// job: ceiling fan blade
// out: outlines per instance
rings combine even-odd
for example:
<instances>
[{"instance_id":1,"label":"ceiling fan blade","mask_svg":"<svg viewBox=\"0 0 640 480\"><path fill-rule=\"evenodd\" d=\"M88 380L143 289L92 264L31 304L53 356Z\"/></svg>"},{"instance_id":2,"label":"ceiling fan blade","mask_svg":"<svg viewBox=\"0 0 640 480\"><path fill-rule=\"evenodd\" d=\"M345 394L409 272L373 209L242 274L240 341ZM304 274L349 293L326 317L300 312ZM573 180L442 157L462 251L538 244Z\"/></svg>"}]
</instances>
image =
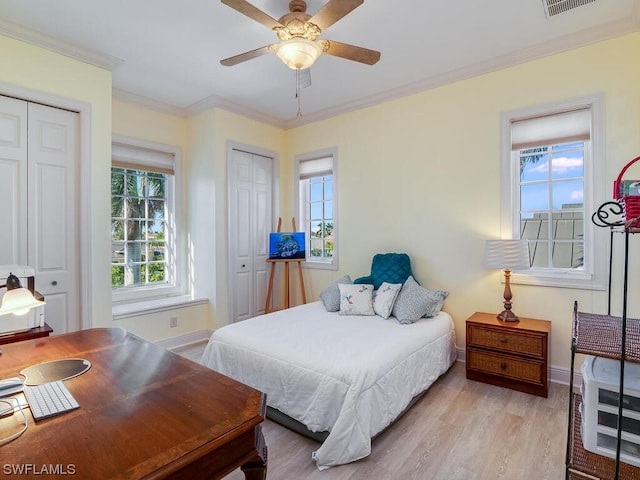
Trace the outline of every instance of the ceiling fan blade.
<instances>
[{"instance_id":1,"label":"ceiling fan blade","mask_svg":"<svg viewBox=\"0 0 640 480\"><path fill-rule=\"evenodd\" d=\"M356 8L362 4L365 0L329 0L318 12L309 19L309 22L315 24L323 31L335 23Z\"/></svg>"},{"instance_id":2,"label":"ceiling fan blade","mask_svg":"<svg viewBox=\"0 0 640 480\"><path fill-rule=\"evenodd\" d=\"M273 30L276 27L283 27L283 25L275 19L270 16L248 2L244 0L221 0L222 3L228 6L262 24L268 28Z\"/></svg>"},{"instance_id":3,"label":"ceiling fan blade","mask_svg":"<svg viewBox=\"0 0 640 480\"><path fill-rule=\"evenodd\" d=\"M261 56L270 53L274 50L275 45L268 45L263 47L253 50L237 55L221 60L220 63L225 66L232 66Z\"/></svg>"},{"instance_id":4,"label":"ceiling fan blade","mask_svg":"<svg viewBox=\"0 0 640 480\"><path fill-rule=\"evenodd\" d=\"M380 52L364 48L330 40L321 40L323 47L324 53L331 55L366 64L373 65L379 61L381 54Z\"/></svg>"}]
</instances>

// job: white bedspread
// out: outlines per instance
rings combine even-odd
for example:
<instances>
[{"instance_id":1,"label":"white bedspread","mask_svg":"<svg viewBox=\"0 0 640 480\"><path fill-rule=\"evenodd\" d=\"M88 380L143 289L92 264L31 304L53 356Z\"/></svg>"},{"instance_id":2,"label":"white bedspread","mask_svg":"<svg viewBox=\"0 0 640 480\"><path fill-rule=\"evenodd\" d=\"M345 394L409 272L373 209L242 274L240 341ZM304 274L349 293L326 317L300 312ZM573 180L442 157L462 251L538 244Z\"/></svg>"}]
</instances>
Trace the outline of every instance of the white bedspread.
<instances>
[{"instance_id":1,"label":"white bedspread","mask_svg":"<svg viewBox=\"0 0 640 480\"><path fill-rule=\"evenodd\" d=\"M388 426L407 406L412 398L426 389L451 366L455 358L455 338L451 316L443 312L433 318L424 318L413 324L401 325L392 317L386 320L378 316L346 316L327 312L320 301L260 316L223 327L214 332L204 352L201 363L217 371L267 393L267 404L304 424L312 431L330 431L328 436L316 453L315 458L320 469L357 460L371 454L371 438Z\"/></svg>"}]
</instances>

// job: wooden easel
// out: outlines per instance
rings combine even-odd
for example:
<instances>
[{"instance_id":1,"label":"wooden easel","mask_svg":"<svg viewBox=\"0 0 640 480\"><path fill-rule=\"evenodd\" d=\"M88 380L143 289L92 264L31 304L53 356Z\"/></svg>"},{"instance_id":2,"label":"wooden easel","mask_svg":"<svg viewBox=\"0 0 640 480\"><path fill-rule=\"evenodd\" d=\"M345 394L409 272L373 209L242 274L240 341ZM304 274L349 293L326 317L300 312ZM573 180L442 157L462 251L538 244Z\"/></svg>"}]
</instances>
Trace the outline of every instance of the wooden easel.
<instances>
[{"instance_id":1,"label":"wooden easel","mask_svg":"<svg viewBox=\"0 0 640 480\"><path fill-rule=\"evenodd\" d=\"M265 314L274 311L270 308L273 291L273 283L277 264L282 262L285 274L285 303L284 308L290 308L290 294L289 289L290 285L289 278L289 263L296 262L298 267L298 271L303 303L306 303L306 296L302 271L302 263L306 260L297 258L299 259L267 259L266 261L271 264L271 269L265 307ZM281 232L282 219L279 217L277 229L277 232ZM292 218L292 223L293 231L297 231L296 227L295 218Z\"/></svg>"}]
</instances>

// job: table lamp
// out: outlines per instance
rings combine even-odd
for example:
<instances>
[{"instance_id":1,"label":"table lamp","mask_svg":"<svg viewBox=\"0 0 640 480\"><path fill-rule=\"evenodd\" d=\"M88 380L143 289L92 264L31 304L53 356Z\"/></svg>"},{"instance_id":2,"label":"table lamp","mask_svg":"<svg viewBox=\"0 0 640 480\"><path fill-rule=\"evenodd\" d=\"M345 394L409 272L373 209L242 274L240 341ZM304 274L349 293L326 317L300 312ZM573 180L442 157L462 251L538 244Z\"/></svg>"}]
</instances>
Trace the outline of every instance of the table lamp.
<instances>
[{"instance_id":1,"label":"table lamp","mask_svg":"<svg viewBox=\"0 0 640 480\"><path fill-rule=\"evenodd\" d=\"M512 269L530 269L529 245L527 240L488 240L486 243L484 263L485 268L492 269L503 269L505 278L504 301L504 309L501 313L497 315L498 319L505 322L515 322L519 321L518 317L512 311L512 295L510 287L510 278Z\"/></svg>"},{"instance_id":2,"label":"table lamp","mask_svg":"<svg viewBox=\"0 0 640 480\"><path fill-rule=\"evenodd\" d=\"M22 287L18 277L10 273L6 280L6 284L0 286L0 288L6 288L7 290L2 299L0 307L0 316L8 314L23 315L27 313L30 309L46 303L36 299L29 289Z\"/></svg>"}]
</instances>

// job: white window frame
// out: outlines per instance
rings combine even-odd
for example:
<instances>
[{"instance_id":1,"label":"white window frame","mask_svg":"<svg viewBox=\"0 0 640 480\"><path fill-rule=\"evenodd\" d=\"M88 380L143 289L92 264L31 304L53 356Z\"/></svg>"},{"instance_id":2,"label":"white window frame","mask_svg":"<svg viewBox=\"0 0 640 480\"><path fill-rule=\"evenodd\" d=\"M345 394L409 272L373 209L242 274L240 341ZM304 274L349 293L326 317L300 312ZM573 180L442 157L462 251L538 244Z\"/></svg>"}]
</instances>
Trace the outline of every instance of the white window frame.
<instances>
[{"instance_id":1,"label":"white window frame","mask_svg":"<svg viewBox=\"0 0 640 480\"><path fill-rule=\"evenodd\" d=\"M295 199L298 211L297 218L298 229L305 232L305 241L306 261L302 264L306 268L311 268L333 270L338 270L339 243L338 238L339 227L338 216L338 185L337 162L337 148L329 148L313 152L297 155L295 157L294 177L295 185L294 189L296 197ZM301 179L300 166L302 162L328 157L332 157L332 166L331 170L333 179L333 232L332 230L334 248L332 258L330 259L319 259L310 257L310 239L309 222L307 218L306 200L306 194L302 187Z\"/></svg>"},{"instance_id":2,"label":"white window frame","mask_svg":"<svg viewBox=\"0 0 640 480\"><path fill-rule=\"evenodd\" d=\"M112 139L112 160L117 157L120 161L124 160L140 170L147 170L151 166L167 168L168 162L172 162L173 175L169 175L165 186L167 213L167 236L166 240L167 256L167 284L131 286L122 288L112 288L112 301L114 305L114 314L121 311L115 307L141 302L147 302L146 308L152 307L149 301L159 300L167 304L167 297L183 297L188 294L186 280L186 263L184 259L183 242L178 232L185 231L180 199L181 173L181 152L180 148L119 135L114 135Z\"/></svg>"},{"instance_id":3,"label":"white window frame","mask_svg":"<svg viewBox=\"0 0 640 480\"><path fill-rule=\"evenodd\" d=\"M604 200L605 150L604 119L604 97L601 93L551 104L520 109L501 113L501 239L520 239L520 201L519 180L520 172L517 152L512 152L511 132L513 123L520 120L557 114L575 110L589 108L591 115L590 141L585 144L584 183L584 206L585 210L584 265L583 269L574 271L566 269L540 269L534 268L524 271L514 271L511 276L511 283L598 290L606 289L606 256L601 253L606 251L606 232L601 228L596 228L591 221L591 215Z\"/></svg>"}]
</instances>

